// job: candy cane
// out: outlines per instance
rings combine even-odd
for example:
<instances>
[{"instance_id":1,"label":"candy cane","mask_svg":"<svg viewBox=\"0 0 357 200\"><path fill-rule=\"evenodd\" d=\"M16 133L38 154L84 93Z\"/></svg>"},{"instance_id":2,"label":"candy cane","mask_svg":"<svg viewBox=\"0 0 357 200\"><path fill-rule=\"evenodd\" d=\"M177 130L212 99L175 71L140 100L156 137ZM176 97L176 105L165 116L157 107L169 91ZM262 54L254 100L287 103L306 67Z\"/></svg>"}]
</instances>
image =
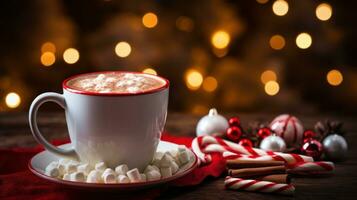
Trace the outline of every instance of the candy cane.
<instances>
[{"instance_id":1,"label":"candy cane","mask_svg":"<svg viewBox=\"0 0 357 200\"><path fill-rule=\"evenodd\" d=\"M291 169L288 170L288 173L293 174L298 174L302 175L311 174L328 174L333 172L335 167L334 168L334 164L331 162L327 162L322 161L318 162L312 162L298 163L294 165L289 166L287 167Z\"/></svg>"},{"instance_id":2,"label":"candy cane","mask_svg":"<svg viewBox=\"0 0 357 200\"><path fill-rule=\"evenodd\" d=\"M292 195L294 193L295 189L293 185L289 184L280 184L272 182L267 181L249 180L238 178L227 177L224 182L225 186L227 189L240 190L250 191L254 192L273 193L288 195Z\"/></svg>"}]
</instances>

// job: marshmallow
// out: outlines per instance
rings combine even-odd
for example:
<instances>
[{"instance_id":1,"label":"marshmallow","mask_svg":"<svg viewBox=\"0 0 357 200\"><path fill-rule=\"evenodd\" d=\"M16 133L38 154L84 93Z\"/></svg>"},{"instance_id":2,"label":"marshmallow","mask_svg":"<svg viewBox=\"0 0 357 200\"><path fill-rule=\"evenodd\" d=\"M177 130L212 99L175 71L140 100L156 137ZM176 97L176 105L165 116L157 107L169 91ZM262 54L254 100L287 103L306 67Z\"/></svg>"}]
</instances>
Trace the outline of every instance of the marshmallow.
<instances>
[{"instance_id":1,"label":"marshmallow","mask_svg":"<svg viewBox=\"0 0 357 200\"><path fill-rule=\"evenodd\" d=\"M130 179L125 175L119 175L117 178L117 182L120 183L130 183Z\"/></svg>"},{"instance_id":2,"label":"marshmallow","mask_svg":"<svg viewBox=\"0 0 357 200\"><path fill-rule=\"evenodd\" d=\"M101 181L101 172L96 170L93 170L88 174L86 182L91 183L100 183Z\"/></svg>"},{"instance_id":3,"label":"marshmallow","mask_svg":"<svg viewBox=\"0 0 357 200\"><path fill-rule=\"evenodd\" d=\"M160 170L157 166L153 165L149 165L145 168L144 173L150 172L148 171L154 171L152 170L156 171L160 171Z\"/></svg>"},{"instance_id":4,"label":"marshmallow","mask_svg":"<svg viewBox=\"0 0 357 200\"><path fill-rule=\"evenodd\" d=\"M60 176L60 172L58 168L58 162L51 162L45 169L45 174L51 177L56 177Z\"/></svg>"},{"instance_id":5,"label":"marshmallow","mask_svg":"<svg viewBox=\"0 0 357 200\"><path fill-rule=\"evenodd\" d=\"M88 175L92 169L89 164L85 163L87 164L82 164L77 167L77 171L80 172L82 172L86 175Z\"/></svg>"},{"instance_id":6,"label":"marshmallow","mask_svg":"<svg viewBox=\"0 0 357 200\"><path fill-rule=\"evenodd\" d=\"M66 172L65 165L64 165L60 163L58 163L57 168L58 166L60 176L63 176Z\"/></svg>"},{"instance_id":7,"label":"marshmallow","mask_svg":"<svg viewBox=\"0 0 357 200\"><path fill-rule=\"evenodd\" d=\"M152 170L150 172L149 170L146 174L147 180L150 181L159 180L161 177L160 171Z\"/></svg>"},{"instance_id":8,"label":"marshmallow","mask_svg":"<svg viewBox=\"0 0 357 200\"><path fill-rule=\"evenodd\" d=\"M171 150L168 152L173 158L177 157L178 153L178 151L176 150Z\"/></svg>"},{"instance_id":9,"label":"marshmallow","mask_svg":"<svg viewBox=\"0 0 357 200\"><path fill-rule=\"evenodd\" d=\"M181 152L186 151L186 149L187 149L185 145L178 145L178 151Z\"/></svg>"},{"instance_id":10,"label":"marshmallow","mask_svg":"<svg viewBox=\"0 0 357 200\"><path fill-rule=\"evenodd\" d=\"M70 174L68 173L66 173L64 174L62 179L65 180L70 181Z\"/></svg>"},{"instance_id":11,"label":"marshmallow","mask_svg":"<svg viewBox=\"0 0 357 200\"><path fill-rule=\"evenodd\" d=\"M95 166L95 170L97 170L103 172L107 167L105 163L103 162L98 162L100 163L96 163Z\"/></svg>"},{"instance_id":12,"label":"marshmallow","mask_svg":"<svg viewBox=\"0 0 357 200\"><path fill-rule=\"evenodd\" d=\"M123 165L120 165L115 168L115 172L119 175L126 175L126 174L128 171L128 166L125 164L121 164Z\"/></svg>"},{"instance_id":13,"label":"marshmallow","mask_svg":"<svg viewBox=\"0 0 357 200\"><path fill-rule=\"evenodd\" d=\"M172 176L172 174L171 167L162 167L164 168L160 168L160 170L162 178L166 178Z\"/></svg>"},{"instance_id":14,"label":"marshmallow","mask_svg":"<svg viewBox=\"0 0 357 200\"><path fill-rule=\"evenodd\" d=\"M170 167L170 164L173 159L168 153L165 153L161 159L160 162L160 167Z\"/></svg>"},{"instance_id":15,"label":"marshmallow","mask_svg":"<svg viewBox=\"0 0 357 200\"><path fill-rule=\"evenodd\" d=\"M140 182L141 178L141 176L138 169L136 168L133 169L128 171L127 174L127 175L131 182Z\"/></svg>"},{"instance_id":16,"label":"marshmallow","mask_svg":"<svg viewBox=\"0 0 357 200\"><path fill-rule=\"evenodd\" d=\"M147 179L146 174L142 173L139 175L141 176L140 179L141 182L145 182Z\"/></svg>"},{"instance_id":17,"label":"marshmallow","mask_svg":"<svg viewBox=\"0 0 357 200\"><path fill-rule=\"evenodd\" d=\"M72 173L77 171L77 168L78 164L74 162L67 162L69 163L65 164L65 172L68 173Z\"/></svg>"},{"instance_id":18,"label":"marshmallow","mask_svg":"<svg viewBox=\"0 0 357 200\"><path fill-rule=\"evenodd\" d=\"M174 174L179 170L179 166L178 165L175 161L171 161L170 163L170 167L172 172L172 174Z\"/></svg>"},{"instance_id":19,"label":"marshmallow","mask_svg":"<svg viewBox=\"0 0 357 200\"><path fill-rule=\"evenodd\" d=\"M83 172L75 172L70 174L70 179L71 181L84 182L85 180L85 176Z\"/></svg>"},{"instance_id":20,"label":"marshmallow","mask_svg":"<svg viewBox=\"0 0 357 200\"><path fill-rule=\"evenodd\" d=\"M116 174L114 170L110 168L106 168L103 173L104 174L108 174L106 173L112 174Z\"/></svg>"},{"instance_id":21,"label":"marshmallow","mask_svg":"<svg viewBox=\"0 0 357 200\"><path fill-rule=\"evenodd\" d=\"M103 173L102 176L103 182L106 183L116 183L116 175L114 173L106 172L108 173ZM114 172L113 169L112 171Z\"/></svg>"},{"instance_id":22,"label":"marshmallow","mask_svg":"<svg viewBox=\"0 0 357 200\"><path fill-rule=\"evenodd\" d=\"M181 151L180 153L179 151L178 157L180 161L181 166L182 165L187 163L188 161L189 163L190 158L188 152L186 151Z\"/></svg>"}]
</instances>

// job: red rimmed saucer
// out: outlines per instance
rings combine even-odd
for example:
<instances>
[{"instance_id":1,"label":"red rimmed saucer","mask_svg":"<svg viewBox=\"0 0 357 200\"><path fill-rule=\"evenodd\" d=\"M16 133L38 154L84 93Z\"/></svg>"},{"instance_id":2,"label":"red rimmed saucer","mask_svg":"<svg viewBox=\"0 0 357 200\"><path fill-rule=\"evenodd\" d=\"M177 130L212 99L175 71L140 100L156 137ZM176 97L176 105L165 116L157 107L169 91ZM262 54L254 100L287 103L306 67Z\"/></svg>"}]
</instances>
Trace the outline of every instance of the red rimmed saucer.
<instances>
[{"instance_id":1,"label":"red rimmed saucer","mask_svg":"<svg viewBox=\"0 0 357 200\"><path fill-rule=\"evenodd\" d=\"M188 150L190 157L190 161L181 167L173 176L166 178L154 181L141 182L137 183L120 184L88 183L79 182L67 181L60 179L55 178L45 175L45 169L48 164L53 161L59 160L60 157L47 151L44 151L37 154L31 159L28 165L30 171L39 177L48 181L66 186L73 188L84 189L113 190L121 191L130 190L137 190L144 189L157 186L162 184L166 184L186 175L192 171L197 167L198 163L198 159L196 155L190 150ZM161 151L163 152L172 150L176 150L178 145L170 142L160 141L157 151ZM64 144L59 147L66 149L70 148L70 144Z\"/></svg>"}]
</instances>

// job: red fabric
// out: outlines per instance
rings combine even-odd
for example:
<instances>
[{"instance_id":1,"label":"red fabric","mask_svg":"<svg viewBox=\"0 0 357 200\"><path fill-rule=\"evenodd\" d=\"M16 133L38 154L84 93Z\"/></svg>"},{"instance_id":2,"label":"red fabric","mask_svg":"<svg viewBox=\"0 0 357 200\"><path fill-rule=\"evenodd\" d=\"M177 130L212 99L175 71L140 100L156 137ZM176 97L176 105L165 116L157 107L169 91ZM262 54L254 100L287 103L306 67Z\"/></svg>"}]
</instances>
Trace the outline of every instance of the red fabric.
<instances>
[{"instance_id":1,"label":"red fabric","mask_svg":"<svg viewBox=\"0 0 357 200\"><path fill-rule=\"evenodd\" d=\"M212 160L213 162L208 165L197 168L191 173L170 184L170 187L166 185L138 192L111 193L106 191L105 193L98 191L78 190L67 188L61 185L52 183L42 179L32 174L27 167L29 160L37 153L43 150L41 146L33 148L0 149L0 199L42 199L46 200L55 199L83 199L87 198L92 199L97 199L105 197L111 199L117 198L130 199L152 199L157 197L164 192L169 192L175 188L173 187L198 185L208 176L218 177L225 169L225 163L220 154L212 154ZM190 148L193 137L177 137L167 134L163 134L162 140L185 145ZM54 141L53 144L60 145L68 142L68 140L63 140L59 141Z\"/></svg>"}]
</instances>

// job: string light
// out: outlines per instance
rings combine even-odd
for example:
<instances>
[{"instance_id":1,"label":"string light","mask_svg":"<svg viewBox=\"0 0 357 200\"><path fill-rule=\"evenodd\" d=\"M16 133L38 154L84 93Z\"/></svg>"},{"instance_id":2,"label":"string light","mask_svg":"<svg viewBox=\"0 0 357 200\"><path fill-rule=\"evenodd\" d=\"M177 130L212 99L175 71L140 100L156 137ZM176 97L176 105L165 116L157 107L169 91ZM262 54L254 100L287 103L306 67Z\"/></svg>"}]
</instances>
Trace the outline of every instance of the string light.
<instances>
[{"instance_id":1,"label":"string light","mask_svg":"<svg viewBox=\"0 0 357 200\"><path fill-rule=\"evenodd\" d=\"M194 22L189 17L181 16L176 20L176 26L179 30L183 31L190 32L193 30L194 26Z\"/></svg>"},{"instance_id":2,"label":"string light","mask_svg":"<svg viewBox=\"0 0 357 200\"><path fill-rule=\"evenodd\" d=\"M56 51L56 46L51 42L44 42L46 43L42 44L41 49L41 53L50 52L55 53Z\"/></svg>"},{"instance_id":3,"label":"string light","mask_svg":"<svg viewBox=\"0 0 357 200\"><path fill-rule=\"evenodd\" d=\"M312 43L312 38L308 33L304 32L305 33L300 33L296 38L296 44L299 48L304 49L306 49L310 47Z\"/></svg>"},{"instance_id":4,"label":"string light","mask_svg":"<svg viewBox=\"0 0 357 200\"><path fill-rule=\"evenodd\" d=\"M42 54L40 59L42 64L45 66L50 66L54 64L56 59L55 55L53 54L55 53L50 52L46 52Z\"/></svg>"},{"instance_id":5,"label":"string light","mask_svg":"<svg viewBox=\"0 0 357 200\"><path fill-rule=\"evenodd\" d=\"M186 85L190 90L198 90L201 85L203 81L203 77L201 73L198 71L194 69L190 69L185 73L185 77Z\"/></svg>"},{"instance_id":6,"label":"string light","mask_svg":"<svg viewBox=\"0 0 357 200\"><path fill-rule=\"evenodd\" d=\"M322 3L318 5L315 12L317 18L322 21L326 21L330 19L332 15L332 8L329 4L325 3Z\"/></svg>"},{"instance_id":7,"label":"string light","mask_svg":"<svg viewBox=\"0 0 357 200\"><path fill-rule=\"evenodd\" d=\"M144 73L155 75L157 75L157 72L152 68L147 68L142 71Z\"/></svg>"},{"instance_id":8,"label":"string light","mask_svg":"<svg viewBox=\"0 0 357 200\"><path fill-rule=\"evenodd\" d=\"M117 43L116 47L115 48L115 52L117 55L118 56L123 58L129 56L129 55L131 52L131 48L130 44L124 41Z\"/></svg>"},{"instance_id":9,"label":"string light","mask_svg":"<svg viewBox=\"0 0 357 200\"><path fill-rule=\"evenodd\" d=\"M272 8L272 9L275 15L279 16L283 16L286 15L289 9L289 6L287 2L283 0L277 0L273 3Z\"/></svg>"},{"instance_id":10,"label":"string light","mask_svg":"<svg viewBox=\"0 0 357 200\"><path fill-rule=\"evenodd\" d=\"M79 51L77 49L71 48L69 48L65 50L63 56L64 61L69 64L73 64L77 62L79 60L80 54L79 56Z\"/></svg>"},{"instance_id":11,"label":"string light","mask_svg":"<svg viewBox=\"0 0 357 200\"><path fill-rule=\"evenodd\" d=\"M258 3L263 4L267 3L269 0L256 0Z\"/></svg>"},{"instance_id":12,"label":"string light","mask_svg":"<svg viewBox=\"0 0 357 200\"><path fill-rule=\"evenodd\" d=\"M280 88L278 83L275 81L270 81L266 83L264 88L266 93L271 96L272 96L276 95L279 91Z\"/></svg>"},{"instance_id":13,"label":"string light","mask_svg":"<svg viewBox=\"0 0 357 200\"><path fill-rule=\"evenodd\" d=\"M222 49L227 47L230 41L230 36L226 31L220 30L221 31L217 31L212 35L211 42L212 44L215 48Z\"/></svg>"},{"instance_id":14,"label":"string light","mask_svg":"<svg viewBox=\"0 0 357 200\"><path fill-rule=\"evenodd\" d=\"M271 37L269 41L271 48L275 50L282 50L280 49L284 48L285 44L285 40L283 36L279 35L275 35Z\"/></svg>"},{"instance_id":15,"label":"string light","mask_svg":"<svg viewBox=\"0 0 357 200\"><path fill-rule=\"evenodd\" d=\"M10 108L15 108L19 106L21 102L21 97L16 93L15 92L11 92L6 95L5 100L6 105Z\"/></svg>"},{"instance_id":16,"label":"string light","mask_svg":"<svg viewBox=\"0 0 357 200\"><path fill-rule=\"evenodd\" d=\"M205 78L203 82L203 89L208 92L212 92L215 91L218 85L218 84L217 80L213 77L211 76L209 76Z\"/></svg>"},{"instance_id":17,"label":"string light","mask_svg":"<svg viewBox=\"0 0 357 200\"><path fill-rule=\"evenodd\" d=\"M158 23L158 19L157 15L151 12L150 12L148 13L147 13L143 16L142 21L143 25L148 28L154 28Z\"/></svg>"},{"instance_id":18,"label":"string light","mask_svg":"<svg viewBox=\"0 0 357 200\"><path fill-rule=\"evenodd\" d=\"M343 76L341 72L338 70L336 69L332 69L334 70L330 70L327 74L326 79L327 77L327 81L330 85L334 86L337 86L341 84L343 80Z\"/></svg>"},{"instance_id":19,"label":"string light","mask_svg":"<svg viewBox=\"0 0 357 200\"><path fill-rule=\"evenodd\" d=\"M270 81L275 81L277 80L277 76L275 72L271 70L267 70L262 73L260 79L261 77L261 81L264 85L265 84Z\"/></svg>"}]
</instances>

